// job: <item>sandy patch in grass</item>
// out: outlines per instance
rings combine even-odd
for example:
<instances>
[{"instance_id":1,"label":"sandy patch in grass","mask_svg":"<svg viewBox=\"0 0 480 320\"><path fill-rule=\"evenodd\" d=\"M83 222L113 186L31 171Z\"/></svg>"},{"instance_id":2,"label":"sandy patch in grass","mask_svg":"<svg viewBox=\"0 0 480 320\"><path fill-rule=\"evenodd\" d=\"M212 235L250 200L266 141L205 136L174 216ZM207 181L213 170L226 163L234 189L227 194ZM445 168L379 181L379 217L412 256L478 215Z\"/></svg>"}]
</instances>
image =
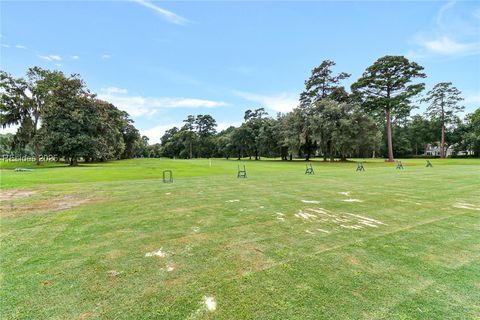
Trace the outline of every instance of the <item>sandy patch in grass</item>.
<instances>
[{"instance_id":1,"label":"sandy patch in grass","mask_svg":"<svg viewBox=\"0 0 480 320\"><path fill-rule=\"evenodd\" d=\"M378 225L375 224L369 221L365 220L362 220L358 222L360 223L370 227L378 228Z\"/></svg>"},{"instance_id":2,"label":"sandy patch in grass","mask_svg":"<svg viewBox=\"0 0 480 320\"><path fill-rule=\"evenodd\" d=\"M316 228L317 231L330 234L331 228L336 229L341 228L353 230L360 230L368 227L377 228L381 225L386 225L382 222L371 218L356 214L343 212L335 213L323 208L308 208L303 210L299 210L294 216L300 219L305 223L312 223L316 224L321 228ZM306 233L313 234L312 229L305 230ZM278 214L277 217L281 217Z\"/></svg>"},{"instance_id":3,"label":"sandy patch in grass","mask_svg":"<svg viewBox=\"0 0 480 320\"><path fill-rule=\"evenodd\" d=\"M12 200L22 198L28 197L33 195L37 192L36 191L28 190L11 189L7 190L0 190L0 201Z\"/></svg>"},{"instance_id":4,"label":"sandy patch in grass","mask_svg":"<svg viewBox=\"0 0 480 320\"><path fill-rule=\"evenodd\" d=\"M321 202L314 200L300 200L304 203L314 204L318 204Z\"/></svg>"},{"instance_id":5,"label":"sandy patch in grass","mask_svg":"<svg viewBox=\"0 0 480 320\"><path fill-rule=\"evenodd\" d=\"M115 270L109 270L108 272L107 270L107 275L112 278L114 278L120 275L122 273Z\"/></svg>"},{"instance_id":6,"label":"sandy patch in grass","mask_svg":"<svg viewBox=\"0 0 480 320\"><path fill-rule=\"evenodd\" d=\"M88 202L92 199L88 198L80 198L80 195L74 194L70 194L72 195L67 195L62 198L58 201L57 202L53 202L52 210L55 211L62 210L66 210L80 205Z\"/></svg>"},{"instance_id":7,"label":"sandy patch in grass","mask_svg":"<svg viewBox=\"0 0 480 320\"><path fill-rule=\"evenodd\" d=\"M176 267L174 263L167 263L165 270L168 272L170 272L176 269L174 268Z\"/></svg>"},{"instance_id":8,"label":"sandy patch in grass","mask_svg":"<svg viewBox=\"0 0 480 320\"><path fill-rule=\"evenodd\" d=\"M341 224L340 227L348 229L353 229L357 230L358 229L362 229L363 227L359 225L345 225Z\"/></svg>"},{"instance_id":9,"label":"sandy patch in grass","mask_svg":"<svg viewBox=\"0 0 480 320\"><path fill-rule=\"evenodd\" d=\"M32 214L46 212L54 212L71 209L93 201L93 199L88 195L75 193L63 195L56 195L49 197L49 192L42 192L42 199L33 199L33 201L28 201L28 203L20 202L22 203L11 203L7 206L3 201L0 207L0 216L15 216L27 214Z\"/></svg>"},{"instance_id":10,"label":"sandy patch in grass","mask_svg":"<svg viewBox=\"0 0 480 320\"><path fill-rule=\"evenodd\" d=\"M354 199L350 198L349 199L345 199L341 201L348 202L363 202L363 200L358 199Z\"/></svg>"},{"instance_id":11,"label":"sandy patch in grass","mask_svg":"<svg viewBox=\"0 0 480 320\"><path fill-rule=\"evenodd\" d=\"M319 218L314 214L313 214L300 210L299 212L295 214L295 217L305 220L310 220Z\"/></svg>"},{"instance_id":12,"label":"sandy patch in grass","mask_svg":"<svg viewBox=\"0 0 480 320\"><path fill-rule=\"evenodd\" d=\"M91 312L87 312L80 314L79 319L80 320L86 320L92 317L93 315L93 313Z\"/></svg>"},{"instance_id":13,"label":"sandy patch in grass","mask_svg":"<svg viewBox=\"0 0 480 320\"><path fill-rule=\"evenodd\" d=\"M167 192L167 193L164 194L166 195L171 195L171 192Z\"/></svg>"},{"instance_id":14,"label":"sandy patch in grass","mask_svg":"<svg viewBox=\"0 0 480 320\"><path fill-rule=\"evenodd\" d=\"M367 217L356 214L348 213L345 212L344 214L361 219L362 220L368 221L373 223L382 225L386 225L386 224L378 220L377 220Z\"/></svg>"},{"instance_id":15,"label":"sandy patch in grass","mask_svg":"<svg viewBox=\"0 0 480 320\"><path fill-rule=\"evenodd\" d=\"M193 228L192 226L192 231L196 233L198 233L200 230L200 228L196 226L194 226Z\"/></svg>"},{"instance_id":16,"label":"sandy patch in grass","mask_svg":"<svg viewBox=\"0 0 480 320\"><path fill-rule=\"evenodd\" d=\"M480 207L472 204L466 203L457 203L452 207L463 209L471 210L480 211Z\"/></svg>"},{"instance_id":17,"label":"sandy patch in grass","mask_svg":"<svg viewBox=\"0 0 480 320\"><path fill-rule=\"evenodd\" d=\"M212 312L216 310L217 308L217 303L214 298L215 297L208 296L204 296L204 304L207 311Z\"/></svg>"},{"instance_id":18,"label":"sandy patch in grass","mask_svg":"<svg viewBox=\"0 0 480 320\"><path fill-rule=\"evenodd\" d=\"M157 256L161 258L165 258L166 256L166 252L163 251L163 248L158 249L160 250L145 253L145 257L150 257Z\"/></svg>"},{"instance_id":19,"label":"sandy patch in grass","mask_svg":"<svg viewBox=\"0 0 480 320\"><path fill-rule=\"evenodd\" d=\"M331 214L331 212L323 208L318 208L314 209L312 208L308 208L310 209L306 209L306 210L314 212L318 214L324 215L330 217L338 217L334 214Z\"/></svg>"},{"instance_id":20,"label":"sandy patch in grass","mask_svg":"<svg viewBox=\"0 0 480 320\"><path fill-rule=\"evenodd\" d=\"M285 217L284 217L285 215L284 214L280 212L276 212L276 219L283 221L285 221Z\"/></svg>"}]
</instances>

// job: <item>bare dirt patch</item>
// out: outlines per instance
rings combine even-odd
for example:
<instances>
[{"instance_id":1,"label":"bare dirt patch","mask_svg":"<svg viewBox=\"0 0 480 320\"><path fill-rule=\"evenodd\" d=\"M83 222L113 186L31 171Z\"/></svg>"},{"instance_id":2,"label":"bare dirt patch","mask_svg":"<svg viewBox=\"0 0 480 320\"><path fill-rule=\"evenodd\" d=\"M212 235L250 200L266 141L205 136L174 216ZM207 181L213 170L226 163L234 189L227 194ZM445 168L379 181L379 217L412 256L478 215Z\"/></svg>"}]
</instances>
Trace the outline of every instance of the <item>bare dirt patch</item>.
<instances>
[{"instance_id":1,"label":"bare dirt patch","mask_svg":"<svg viewBox=\"0 0 480 320\"><path fill-rule=\"evenodd\" d=\"M480 211L480 207L472 204L466 203L457 203L452 207L463 209L471 210Z\"/></svg>"},{"instance_id":2,"label":"bare dirt patch","mask_svg":"<svg viewBox=\"0 0 480 320\"><path fill-rule=\"evenodd\" d=\"M360 230L369 227L374 229L386 224L380 221L371 218L356 214L344 212L335 213L329 210L322 208L309 208L301 210L294 214L295 217L301 219L303 223L316 224L316 231L329 234L328 233L339 228L354 230ZM312 229L304 231L310 234L317 233L311 231ZM279 217L277 212L277 219Z\"/></svg>"},{"instance_id":3,"label":"bare dirt patch","mask_svg":"<svg viewBox=\"0 0 480 320\"><path fill-rule=\"evenodd\" d=\"M8 190L0 190L0 201L12 200L19 199L27 197L34 195L37 191L28 190L10 189Z\"/></svg>"},{"instance_id":4,"label":"bare dirt patch","mask_svg":"<svg viewBox=\"0 0 480 320\"><path fill-rule=\"evenodd\" d=\"M107 271L107 273L108 277L113 278L114 278L120 275L120 272L119 272L115 270L111 270Z\"/></svg>"},{"instance_id":5,"label":"bare dirt patch","mask_svg":"<svg viewBox=\"0 0 480 320\"><path fill-rule=\"evenodd\" d=\"M348 258L348 262L352 265L358 265L360 263L359 260L353 257L349 256Z\"/></svg>"},{"instance_id":6,"label":"bare dirt patch","mask_svg":"<svg viewBox=\"0 0 480 320\"><path fill-rule=\"evenodd\" d=\"M314 204L318 204L321 202L314 200L300 200L304 203Z\"/></svg>"},{"instance_id":7,"label":"bare dirt patch","mask_svg":"<svg viewBox=\"0 0 480 320\"><path fill-rule=\"evenodd\" d=\"M204 299L204 303L207 310L211 312L215 311L217 308L217 304L214 298L215 297L209 297L205 296Z\"/></svg>"},{"instance_id":8,"label":"bare dirt patch","mask_svg":"<svg viewBox=\"0 0 480 320\"><path fill-rule=\"evenodd\" d=\"M160 248L160 249L156 251L148 252L145 254L145 257L150 257L157 256L161 258L165 258L167 255L162 249L164 248Z\"/></svg>"},{"instance_id":9,"label":"bare dirt patch","mask_svg":"<svg viewBox=\"0 0 480 320\"><path fill-rule=\"evenodd\" d=\"M304 220L311 220L319 218L314 214L313 214L300 210L299 212L295 214L295 217L300 218Z\"/></svg>"},{"instance_id":10,"label":"bare dirt patch","mask_svg":"<svg viewBox=\"0 0 480 320\"><path fill-rule=\"evenodd\" d=\"M167 264L165 270L168 272L170 272L174 270L175 270L176 266L177 265L171 262L170 262L168 263Z\"/></svg>"},{"instance_id":11,"label":"bare dirt patch","mask_svg":"<svg viewBox=\"0 0 480 320\"><path fill-rule=\"evenodd\" d=\"M345 199L341 201L348 202L362 202L364 201L359 199L355 199L349 198L351 199Z\"/></svg>"},{"instance_id":12,"label":"bare dirt patch","mask_svg":"<svg viewBox=\"0 0 480 320\"><path fill-rule=\"evenodd\" d=\"M32 214L50 212L54 212L71 209L93 201L91 197L85 194L73 193L72 194L56 195L50 196L49 192L42 192L41 195L27 201L14 201L17 199L25 199L37 193L36 191L25 191L21 192L17 192L7 200L2 199L0 207L0 216L4 217L13 216L18 216L28 214Z\"/></svg>"},{"instance_id":13,"label":"bare dirt patch","mask_svg":"<svg viewBox=\"0 0 480 320\"><path fill-rule=\"evenodd\" d=\"M85 320L91 318L93 315L93 313L89 312L84 312L86 313L82 313L79 317L79 320Z\"/></svg>"}]
</instances>

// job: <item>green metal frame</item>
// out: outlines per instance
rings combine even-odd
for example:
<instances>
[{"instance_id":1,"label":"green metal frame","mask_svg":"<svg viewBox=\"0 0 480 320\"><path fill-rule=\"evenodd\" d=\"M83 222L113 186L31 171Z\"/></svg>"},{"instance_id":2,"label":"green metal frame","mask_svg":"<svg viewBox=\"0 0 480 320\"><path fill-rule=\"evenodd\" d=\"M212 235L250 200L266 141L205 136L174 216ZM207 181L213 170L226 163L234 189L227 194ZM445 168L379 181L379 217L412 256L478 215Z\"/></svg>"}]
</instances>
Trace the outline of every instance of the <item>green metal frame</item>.
<instances>
[{"instance_id":1,"label":"green metal frame","mask_svg":"<svg viewBox=\"0 0 480 320\"><path fill-rule=\"evenodd\" d=\"M164 170L163 173L163 183L173 183L173 174L172 170Z\"/></svg>"},{"instance_id":2,"label":"green metal frame","mask_svg":"<svg viewBox=\"0 0 480 320\"><path fill-rule=\"evenodd\" d=\"M357 165L356 171L365 171L365 169L363 163L364 162L358 162Z\"/></svg>"},{"instance_id":3,"label":"green metal frame","mask_svg":"<svg viewBox=\"0 0 480 320\"><path fill-rule=\"evenodd\" d=\"M243 170L240 170L240 165L238 165L237 178L247 178L247 174L246 169L244 164L243 166Z\"/></svg>"},{"instance_id":4,"label":"green metal frame","mask_svg":"<svg viewBox=\"0 0 480 320\"><path fill-rule=\"evenodd\" d=\"M401 161L397 161L397 164L396 169L403 170L404 170L404 169L403 165Z\"/></svg>"},{"instance_id":5,"label":"green metal frame","mask_svg":"<svg viewBox=\"0 0 480 320\"><path fill-rule=\"evenodd\" d=\"M311 175L315 175L314 169L313 168L311 164L311 163L307 164L306 163L306 167L305 174Z\"/></svg>"}]
</instances>

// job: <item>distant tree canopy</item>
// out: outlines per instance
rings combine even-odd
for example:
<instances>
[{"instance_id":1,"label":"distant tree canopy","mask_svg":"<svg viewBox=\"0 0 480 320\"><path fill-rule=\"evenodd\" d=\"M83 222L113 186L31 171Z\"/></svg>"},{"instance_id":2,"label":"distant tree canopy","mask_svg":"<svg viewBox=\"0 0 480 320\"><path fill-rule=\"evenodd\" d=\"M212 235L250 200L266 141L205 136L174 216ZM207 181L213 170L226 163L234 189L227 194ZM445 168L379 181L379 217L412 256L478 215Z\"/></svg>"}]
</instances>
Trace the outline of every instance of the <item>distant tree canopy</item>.
<instances>
[{"instance_id":1,"label":"distant tree canopy","mask_svg":"<svg viewBox=\"0 0 480 320\"><path fill-rule=\"evenodd\" d=\"M40 153L53 154L68 160L71 165L76 165L80 157L85 161L102 161L112 159L130 158L136 156L145 146L138 131L133 125L127 113L118 109L110 103L97 99L95 95L90 92L78 75L66 76L62 72L45 70L35 66L27 71L27 79L16 79L5 72L0 72L0 123L4 128L11 125L19 125L18 130L11 142L9 153L28 150L32 148L38 164Z\"/></svg>"},{"instance_id":2,"label":"distant tree canopy","mask_svg":"<svg viewBox=\"0 0 480 320\"><path fill-rule=\"evenodd\" d=\"M290 112L272 117L261 107L245 111L244 122L238 127L230 127L213 136L215 143L209 146L214 148L208 154L200 149L203 139L195 130L193 124L195 117L189 115L184 122L192 125L169 129L161 139L161 154L165 156L183 158L211 156L260 159L260 156L273 157L280 157L285 160L303 156L307 161L313 156L319 156L331 161L337 159L344 160L349 157L384 156L393 161L394 155L405 157L424 155L429 147L439 143L442 130L445 130L447 143L439 147L445 151L446 145L455 146L455 152L473 153L479 155L475 142L473 114L462 121L455 115L462 109L446 104L444 121L432 114L433 106L428 107L429 116L416 115L410 117L411 110L416 107L413 100L424 88L424 84L413 81L426 77L421 66L401 56L386 56L377 60L351 87L350 94L341 83L351 75L342 71L336 75L331 69L336 65L334 61L326 60L312 70L310 77L305 82L305 90L300 94L298 106ZM454 95L455 89L450 83L449 88L444 94Z\"/></svg>"},{"instance_id":3,"label":"distant tree canopy","mask_svg":"<svg viewBox=\"0 0 480 320\"><path fill-rule=\"evenodd\" d=\"M460 91L448 82L439 83L419 101L428 104L425 115L409 115L415 106L414 99L424 88L424 83L414 81L426 77L421 66L401 56L384 56L373 63L351 87L351 93L341 83L351 75L344 72L334 73L335 61L325 60L312 70L299 97L298 106L291 111L270 116L263 106L246 109L241 125L217 132L217 121L209 114L187 115L182 126L168 129L159 141L149 141L148 137L141 136L127 113L118 109L109 102L100 100L90 92L78 75L67 76L58 71L50 71L35 67L28 70L26 78L14 78L5 72L0 71L0 124L3 128L13 125L19 126L16 134L0 135L0 147L3 154L13 153L32 154L38 158L41 153L55 154L75 166L81 158L84 162L137 157L206 158L212 157L261 159L261 157L279 157L283 160L320 157L326 161L345 160L350 157L369 157L376 156L389 158L425 155L428 150L436 145L444 157L448 148L454 153L480 156L480 108L460 120L458 113L464 110L459 104L462 99Z\"/></svg>"}]
</instances>

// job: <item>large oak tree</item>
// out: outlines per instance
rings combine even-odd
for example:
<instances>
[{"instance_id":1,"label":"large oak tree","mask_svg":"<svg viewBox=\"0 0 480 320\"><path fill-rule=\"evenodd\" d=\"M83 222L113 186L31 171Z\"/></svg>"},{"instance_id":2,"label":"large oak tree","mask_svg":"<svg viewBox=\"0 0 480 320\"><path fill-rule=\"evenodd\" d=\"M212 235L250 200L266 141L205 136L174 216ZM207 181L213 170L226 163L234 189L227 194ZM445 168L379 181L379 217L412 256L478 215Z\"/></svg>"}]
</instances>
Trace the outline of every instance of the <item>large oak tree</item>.
<instances>
[{"instance_id":1,"label":"large oak tree","mask_svg":"<svg viewBox=\"0 0 480 320\"><path fill-rule=\"evenodd\" d=\"M20 78L15 78L4 71L0 71L0 124L3 128L14 125L19 125L15 138L22 146L32 142L36 160L36 164L40 165L40 142L37 136L44 111L47 105L48 98L59 82L66 78L62 72L46 70L39 67L33 67L28 70L26 79Z\"/></svg>"}]
</instances>

